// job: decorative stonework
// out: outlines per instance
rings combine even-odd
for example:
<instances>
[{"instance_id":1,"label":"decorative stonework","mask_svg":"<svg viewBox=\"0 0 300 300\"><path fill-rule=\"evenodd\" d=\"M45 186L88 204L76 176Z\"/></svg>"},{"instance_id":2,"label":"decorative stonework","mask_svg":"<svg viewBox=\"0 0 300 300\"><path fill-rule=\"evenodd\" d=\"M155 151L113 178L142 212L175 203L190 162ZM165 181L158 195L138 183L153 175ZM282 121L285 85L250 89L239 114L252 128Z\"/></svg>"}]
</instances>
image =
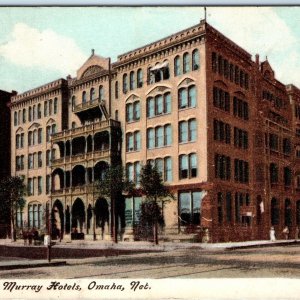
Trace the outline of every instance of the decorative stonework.
<instances>
[{"instance_id":1,"label":"decorative stonework","mask_svg":"<svg viewBox=\"0 0 300 300\"><path fill-rule=\"evenodd\" d=\"M90 76L100 72L104 69L103 68L99 66L95 65L91 66L83 73L83 74L81 78L89 77Z\"/></svg>"}]
</instances>

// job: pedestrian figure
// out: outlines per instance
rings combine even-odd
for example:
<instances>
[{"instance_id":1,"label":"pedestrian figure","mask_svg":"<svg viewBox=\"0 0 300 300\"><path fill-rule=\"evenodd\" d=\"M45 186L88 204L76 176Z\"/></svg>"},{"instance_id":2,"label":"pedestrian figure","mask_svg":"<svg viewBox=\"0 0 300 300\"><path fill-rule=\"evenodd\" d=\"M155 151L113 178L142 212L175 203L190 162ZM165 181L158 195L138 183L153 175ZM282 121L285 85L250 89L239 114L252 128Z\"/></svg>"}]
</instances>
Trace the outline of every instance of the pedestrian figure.
<instances>
[{"instance_id":1,"label":"pedestrian figure","mask_svg":"<svg viewBox=\"0 0 300 300\"><path fill-rule=\"evenodd\" d=\"M28 233L25 231L22 232L24 243L24 245L28 245L27 244Z\"/></svg>"},{"instance_id":2,"label":"pedestrian figure","mask_svg":"<svg viewBox=\"0 0 300 300\"><path fill-rule=\"evenodd\" d=\"M299 227L297 226L295 230L295 240L298 240L299 236Z\"/></svg>"},{"instance_id":3,"label":"pedestrian figure","mask_svg":"<svg viewBox=\"0 0 300 300\"><path fill-rule=\"evenodd\" d=\"M275 230L273 226L272 226L270 230L270 241L274 242L275 240L276 242L275 231Z\"/></svg>"},{"instance_id":4,"label":"pedestrian figure","mask_svg":"<svg viewBox=\"0 0 300 300\"><path fill-rule=\"evenodd\" d=\"M287 240L288 240L289 235L289 231L288 226L285 226L285 227L282 232L284 235L284 239Z\"/></svg>"}]
</instances>

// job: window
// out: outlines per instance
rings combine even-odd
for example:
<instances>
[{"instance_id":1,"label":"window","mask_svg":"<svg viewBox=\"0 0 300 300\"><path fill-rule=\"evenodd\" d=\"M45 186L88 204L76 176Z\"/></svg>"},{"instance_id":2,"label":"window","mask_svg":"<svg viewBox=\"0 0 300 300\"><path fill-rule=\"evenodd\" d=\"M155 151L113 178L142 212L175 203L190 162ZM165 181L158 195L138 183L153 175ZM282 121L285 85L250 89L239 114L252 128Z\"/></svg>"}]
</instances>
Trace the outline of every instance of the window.
<instances>
[{"instance_id":1,"label":"window","mask_svg":"<svg viewBox=\"0 0 300 300\"><path fill-rule=\"evenodd\" d=\"M40 175L38 178L38 195L42 194L42 189L43 183L42 178Z\"/></svg>"},{"instance_id":2,"label":"window","mask_svg":"<svg viewBox=\"0 0 300 300\"><path fill-rule=\"evenodd\" d=\"M127 84L128 78L126 77L128 77L126 73L123 75L123 93L126 94L128 90L128 82Z\"/></svg>"},{"instance_id":3,"label":"window","mask_svg":"<svg viewBox=\"0 0 300 300\"><path fill-rule=\"evenodd\" d=\"M133 103L126 104L126 121L129 122L139 121L140 119L140 103L141 102L137 101Z\"/></svg>"},{"instance_id":4,"label":"window","mask_svg":"<svg viewBox=\"0 0 300 300\"><path fill-rule=\"evenodd\" d=\"M134 71L131 71L130 74L130 82L129 86L130 90L133 90L135 87L135 76Z\"/></svg>"},{"instance_id":5,"label":"window","mask_svg":"<svg viewBox=\"0 0 300 300\"><path fill-rule=\"evenodd\" d=\"M14 126L17 126L18 124L18 113L16 112L14 112Z\"/></svg>"},{"instance_id":6,"label":"window","mask_svg":"<svg viewBox=\"0 0 300 300\"><path fill-rule=\"evenodd\" d=\"M219 88L214 87L213 90L213 105L218 108L224 111L229 112L230 112L230 97L228 92L226 92Z\"/></svg>"},{"instance_id":7,"label":"window","mask_svg":"<svg viewBox=\"0 0 300 300\"><path fill-rule=\"evenodd\" d=\"M132 163L127 163L126 166L126 172L127 178L128 180L133 182L138 185L140 180L140 173L141 169L140 162L136 162Z\"/></svg>"},{"instance_id":8,"label":"window","mask_svg":"<svg viewBox=\"0 0 300 300\"><path fill-rule=\"evenodd\" d=\"M52 108L53 102L51 98L49 101L48 109L49 111L49 115L52 115Z\"/></svg>"},{"instance_id":9,"label":"window","mask_svg":"<svg viewBox=\"0 0 300 300\"><path fill-rule=\"evenodd\" d=\"M279 139L278 135L274 134L271 134L270 132L269 137L269 145L270 149L274 151L278 151L279 147Z\"/></svg>"},{"instance_id":10,"label":"window","mask_svg":"<svg viewBox=\"0 0 300 300\"><path fill-rule=\"evenodd\" d=\"M51 177L52 176L48 175L46 177L46 194L49 194L50 193L51 183Z\"/></svg>"},{"instance_id":11,"label":"window","mask_svg":"<svg viewBox=\"0 0 300 300\"><path fill-rule=\"evenodd\" d=\"M212 68L213 72L215 72L216 74L217 70L217 54L214 52L212 52Z\"/></svg>"},{"instance_id":12,"label":"window","mask_svg":"<svg viewBox=\"0 0 300 300\"><path fill-rule=\"evenodd\" d=\"M26 123L26 110L24 107L22 115L22 119L23 123Z\"/></svg>"},{"instance_id":13,"label":"window","mask_svg":"<svg viewBox=\"0 0 300 300\"><path fill-rule=\"evenodd\" d=\"M48 101L44 101L44 117L47 117L48 115Z\"/></svg>"},{"instance_id":14,"label":"window","mask_svg":"<svg viewBox=\"0 0 300 300\"><path fill-rule=\"evenodd\" d=\"M38 131L38 144L41 144L42 142L42 128L39 128Z\"/></svg>"},{"instance_id":15,"label":"window","mask_svg":"<svg viewBox=\"0 0 300 300\"><path fill-rule=\"evenodd\" d=\"M273 163L271 163L270 166L270 180L271 184L279 183L278 182L278 168L277 164Z\"/></svg>"},{"instance_id":16,"label":"window","mask_svg":"<svg viewBox=\"0 0 300 300\"><path fill-rule=\"evenodd\" d=\"M28 194L29 196L34 194L33 180L32 178L28 178L28 185L27 183Z\"/></svg>"},{"instance_id":17,"label":"window","mask_svg":"<svg viewBox=\"0 0 300 300\"><path fill-rule=\"evenodd\" d=\"M38 140L37 137L37 131L36 128L33 132L33 137L32 144L35 145L36 145Z\"/></svg>"},{"instance_id":18,"label":"window","mask_svg":"<svg viewBox=\"0 0 300 300\"><path fill-rule=\"evenodd\" d=\"M178 98L179 108L196 107L196 89L194 85L192 85L187 88L183 88L179 89L178 94Z\"/></svg>"},{"instance_id":19,"label":"window","mask_svg":"<svg viewBox=\"0 0 300 300\"><path fill-rule=\"evenodd\" d=\"M72 111L74 111L76 104L76 97L74 96L72 96L71 104L72 106Z\"/></svg>"},{"instance_id":20,"label":"window","mask_svg":"<svg viewBox=\"0 0 300 300\"><path fill-rule=\"evenodd\" d=\"M286 155L290 155L291 153L291 148L292 150L291 144L291 140L288 138L284 138L283 141L283 153Z\"/></svg>"},{"instance_id":21,"label":"window","mask_svg":"<svg viewBox=\"0 0 300 300\"><path fill-rule=\"evenodd\" d=\"M182 226L186 226L192 224L196 225L200 225L201 223L201 204L203 197L203 192L195 191L193 192L181 192L179 195L179 203L180 225Z\"/></svg>"},{"instance_id":22,"label":"window","mask_svg":"<svg viewBox=\"0 0 300 300\"><path fill-rule=\"evenodd\" d=\"M277 199L276 198L272 198L271 203L271 225L278 225L279 223L279 204Z\"/></svg>"},{"instance_id":23,"label":"window","mask_svg":"<svg viewBox=\"0 0 300 300\"><path fill-rule=\"evenodd\" d=\"M232 219L232 197L230 192L226 192L226 221L229 223L231 223Z\"/></svg>"},{"instance_id":24,"label":"window","mask_svg":"<svg viewBox=\"0 0 300 300\"><path fill-rule=\"evenodd\" d=\"M291 200L289 199L285 199L285 207L284 214L285 226L291 226L292 224L292 215Z\"/></svg>"},{"instance_id":25,"label":"window","mask_svg":"<svg viewBox=\"0 0 300 300\"><path fill-rule=\"evenodd\" d=\"M32 131L29 131L28 134L28 146L32 146L33 144L33 135Z\"/></svg>"},{"instance_id":26,"label":"window","mask_svg":"<svg viewBox=\"0 0 300 300\"><path fill-rule=\"evenodd\" d=\"M118 99L119 95L119 88L118 81L116 81L115 84L115 99Z\"/></svg>"},{"instance_id":27,"label":"window","mask_svg":"<svg viewBox=\"0 0 300 300\"><path fill-rule=\"evenodd\" d=\"M32 114L32 120L34 121L36 118L36 107L37 106L33 105Z\"/></svg>"},{"instance_id":28,"label":"window","mask_svg":"<svg viewBox=\"0 0 300 300\"><path fill-rule=\"evenodd\" d=\"M171 145L172 141L172 129L170 124L167 124L163 126L158 126L154 128L149 128L147 131L147 148L150 149L158 147L168 146Z\"/></svg>"},{"instance_id":29,"label":"window","mask_svg":"<svg viewBox=\"0 0 300 300\"><path fill-rule=\"evenodd\" d=\"M99 98L100 100L104 100L104 89L102 85L100 85L99 90Z\"/></svg>"},{"instance_id":30,"label":"window","mask_svg":"<svg viewBox=\"0 0 300 300\"><path fill-rule=\"evenodd\" d=\"M24 148L24 133L21 133L20 138L20 148Z\"/></svg>"},{"instance_id":31,"label":"window","mask_svg":"<svg viewBox=\"0 0 300 300\"><path fill-rule=\"evenodd\" d=\"M163 177L164 181L169 182L173 181L172 180L172 161L171 157L165 157L164 160L164 175Z\"/></svg>"},{"instance_id":32,"label":"window","mask_svg":"<svg viewBox=\"0 0 300 300\"><path fill-rule=\"evenodd\" d=\"M288 167L284 167L284 183L286 187L291 185L292 181L292 172L290 168Z\"/></svg>"},{"instance_id":33,"label":"window","mask_svg":"<svg viewBox=\"0 0 300 300\"><path fill-rule=\"evenodd\" d=\"M170 93L166 93L162 95L158 95L153 98L153 97L148 98L147 101L147 117L152 117L157 116L163 114L170 113L171 111L171 95Z\"/></svg>"},{"instance_id":34,"label":"window","mask_svg":"<svg viewBox=\"0 0 300 300\"><path fill-rule=\"evenodd\" d=\"M180 179L192 178L197 177L197 155L194 153L192 153L188 155L180 155L179 158L179 175Z\"/></svg>"},{"instance_id":35,"label":"window","mask_svg":"<svg viewBox=\"0 0 300 300\"><path fill-rule=\"evenodd\" d=\"M195 49L192 53L192 68L193 72L194 70L198 70L200 66L199 52L198 49Z\"/></svg>"},{"instance_id":36,"label":"window","mask_svg":"<svg viewBox=\"0 0 300 300\"><path fill-rule=\"evenodd\" d=\"M33 154L29 154L28 157L28 169L33 169L34 167L34 158Z\"/></svg>"},{"instance_id":37,"label":"window","mask_svg":"<svg viewBox=\"0 0 300 300\"><path fill-rule=\"evenodd\" d=\"M217 205L218 215L218 223L221 224L223 223L223 193L219 192L218 191L217 198L217 203L218 207Z\"/></svg>"},{"instance_id":38,"label":"window","mask_svg":"<svg viewBox=\"0 0 300 300\"><path fill-rule=\"evenodd\" d=\"M249 163L245 161L237 159L235 159L234 162L234 177L236 182L244 183L248 183L249 181Z\"/></svg>"},{"instance_id":39,"label":"window","mask_svg":"<svg viewBox=\"0 0 300 300\"><path fill-rule=\"evenodd\" d=\"M58 100L56 97L54 100L54 107L53 111L54 109L54 114L57 114L58 106Z\"/></svg>"},{"instance_id":40,"label":"window","mask_svg":"<svg viewBox=\"0 0 300 300\"><path fill-rule=\"evenodd\" d=\"M86 103L87 99L86 91L83 91L82 94L82 103Z\"/></svg>"},{"instance_id":41,"label":"window","mask_svg":"<svg viewBox=\"0 0 300 300\"><path fill-rule=\"evenodd\" d=\"M242 199L242 194L240 193L235 193L235 219L238 224L241 220L240 211L241 202L240 199Z\"/></svg>"},{"instance_id":42,"label":"window","mask_svg":"<svg viewBox=\"0 0 300 300\"><path fill-rule=\"evenodd\" d=\"M249 119L249 116L248 103L242 100L235 97L234 96L233 101L234 116L236 116L242 119L247 120Z\"/></svg>"},{"instance_id":43,"label":"window","mask_svg":"<svg viewBox=\"0 0 300 300\"><path fill-rule=\"evenodd\" d=\"M181 75L181 61L180 56L176 56L174 60L174 76L178 76Z\"/></svg>"},{"instance_id":44,"label":"window","mask_svg":"<svg viewBox=\"0 0 300 300\"><path fill-rule=\"evenodd\" d=\"M231 161L230 157L224 155L216 154L215 155L215 177L220 179L223 180L230 180L231 176Z\"/></svg>"},{"instance_id":45,"label":"window","mask_svg":"<svg viewBox=\"0 0 300 300\"><path fill-rule=\"evenodd\" d=\"M52 151L48 150L46 152L46 166L50 166L51 160L51 152Z\"/></svg>"},{"instance_id":46,"label":"window","mask_svg":"<svg viewBox=\"0 0 300 300\"><path fill-rule=\"evenodd\" d=\"M136 131L133 133L127 133L126 136L126 151L128 152L135 151L139 151L141 147L141 138L140 131Z\"/></svg>"},{"instance_id":47,"label":"window","mask_svg":"<svg viewBox=\"0 0 300 300\"><path fill-rule=\"evenodd\" d=\"M28 227L30 228L34 227L35 228L40 229L42 225L43 211L42 205L40 204L31 204L29 205L28 206Z\"/></svg>"},{"instance_id":48,"label":"window","mask_svg":"<svg viewBox=\"0 0 300 300\"><path fill-rule=\"evenodd\" d=\"M51 161L54 161L56 158L56 149L52 149L51 154Z\"/></svg>"},{"instance_id":49,"label":"window","mask_svg":"<svg viewBox=\"0 0 300 300\"><path fill-rule=\"evenodd\" d=\"M296 223L299 227L300 223L300 201L299 199L296 203Z\"/></svg>"},{"instance_id":50,"label":"window","mask_svg":"<svg viewBox=\"0 0 300 300\"><path fill-rule=\"evenodd\" d=\"M141 69L138 69L137 74L137 88L141 88L143 85L143 74Z\"/></svg>"},{"instance_id":51,"label":"window","mask_svg":"<svg viewBox=\"0 0 300 300\"><path fill-rule=\"evenodd\" d=\"M39 120L42 116L41 106L40 102L37 106L37 117ZM24 110L23 111L24 113Z\"/></svg>"},{"instance_id":52,"label":"window","mask_svg":"<svg viewBox=\"0 0 300 300\"><path fill-rule=\"evenodd\" d=\"M49 142L50 141L51 131L51 126L47 126L46 129L46 141Z\"/></svg>"},{"instance_id":53,"label":"window","mask_svg":"<svg viewBox=\"0 0 300 300\"><path fill-rule=\"evenodd\" d=\"M30 105L28 113L28 121L31 122L33 118L32 113L32 108Z\"/></svg>"},{"instance_id":54,"label":"window","mask_svg":"<svg viewBox=\"0 0 300 300\"><path fill-rule=\"evenodd\" d=\"M18 133L16 136L16 149L19 149L20 147L20 136Z\"/></svg>"},{"instance_id":55,"label":"window","mask_svg":"<svg viewBox=\"0 0 300 300\"><path fill-rule=\"evenodd\" d=\"M38 153L38 168L41 168L42 166L42 153L40 150Z\"/></svg>"},{"instance_id":56,"label":"window","mask_svg":"<svg viewBox=\"0 0 300 300\"><path fill-rule=\"evenodd\" d=\"M95 100L96 98L96 93L94 88L91 88L90 91L90 100L91 102Z\"/></svg>"},{"instance_id":57,"label":"window","mask_svg":"<svg viewBox=\"0 0 300 300\"><path fill-rule=\"evenodd\" d=\"M234 127L234 146L238 148L247 149L248 149L248 132L243 130L236 127Z\"/></svg>"},{"instance_id":58,"label":"window","mask_svg":"<svg viewBox=\"0 0 300 300\"><path fill-rule=\"evenodd\" d=\"M191 119L187 121L183 121L179 122L179 142L182 143L187 142L196 141L197 135L197 126L196 119Z\"/></svg>"},{"instance_id":59,"label":"window","mask_svg":"<svg viewBox=\"0 0 300 300\"><path fill-rule=\"evenodd\" d=\"M170 76L169 71L169 65L168 61L165 61L161 63L157 63L154 67L150 67L148 70L148 75L149 81L148 79L149 84L151 84L162 81L163 80L169 79Z\"/></svg>"},{"instance_id":60,"label":"window","mask_svg":"<svg viewBox=\"0 0 300 300\"><path fill-rule=\"evenodd\" d=\"M183 74L184 74L190 71L190 57L189 53L184 53L183 58Z\"/></svg>"},{"instance_id":61,"label":"window","mask_svg":"<svg viewBox=\"0 0 300 300\"><path fill-rule=\"evenodd\" d=\"M231 129L230 125L221 121L214 119L213 125L214 127L214 140L224 142L227 144L230 144L231 142Z\"/></svg>"}]
</instances>

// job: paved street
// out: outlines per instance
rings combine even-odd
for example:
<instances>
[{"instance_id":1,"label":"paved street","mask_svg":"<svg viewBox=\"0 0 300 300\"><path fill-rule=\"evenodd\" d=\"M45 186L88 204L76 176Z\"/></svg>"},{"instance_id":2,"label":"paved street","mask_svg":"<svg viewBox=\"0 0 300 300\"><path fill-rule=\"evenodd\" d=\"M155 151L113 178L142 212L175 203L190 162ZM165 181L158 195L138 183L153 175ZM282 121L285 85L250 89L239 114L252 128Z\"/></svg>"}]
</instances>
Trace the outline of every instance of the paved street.
<instances>
[{"instance_id":1,"label":"paved street","mask_svg":"<svg viewBox=\"0 0 300 300\"><path fill-rule=\"evenodd\" d=\"M44 278L143 278L225 278L250 277L254 278L259 277L277 277L300 278L300 245L285 246L231 250L218 249L212 250L190 249L180 249L164 252L114 256L115 257L105 257L78 259L67 259L68 266L46 267L31 269L0 271L0 278Z\"/></svg>"}]
</instances>

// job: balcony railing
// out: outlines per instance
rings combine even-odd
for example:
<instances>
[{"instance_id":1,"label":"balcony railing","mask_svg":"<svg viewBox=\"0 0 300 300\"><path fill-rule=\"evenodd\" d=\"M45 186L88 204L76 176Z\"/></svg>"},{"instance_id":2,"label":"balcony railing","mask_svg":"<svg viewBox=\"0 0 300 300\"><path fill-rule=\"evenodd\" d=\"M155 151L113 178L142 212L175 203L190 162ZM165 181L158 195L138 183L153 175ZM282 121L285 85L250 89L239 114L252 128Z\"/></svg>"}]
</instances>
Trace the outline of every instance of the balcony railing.
<instances>
[{"instance_id":1,"label":"balcony railing","mask_svg":"<svg viewBox=\"0 0 300 300\"><path fill-rule=\"evenodd\" d=\"M88 160L95 159L106 158L110 157L111 153L112 152L108 149L104 149L106 150L102 150L91 152L64 157L56 159L52 161L52 167L57 167L62 165L66 163L75 163L82 162Z\"/></svg>"},{"instance_id":2,"label":"balcony railing","mask_svg":"<svg viewBox=\"0 0 300 300\"><path fill-rule=\"evenodd\" d=\"M97 193L97 188L90 183L90 184L81 185L72 187L68 187L56 190L51 191L51 195L56 196L71 195L77 195L89 193Z\"/></svg>"},{"instance_id":3,"label":"balcony railing","mask_svg":"<svg viewBox=\"0 0 300 300\"><path fill-rule=\"evenodd\" d=\"M62 139L63 138L68 138L76 135L76 136L81 134L90 133L94 131L98 131L109 128L110 127L120 127L120 122L113 120L109 119L111 120L107 120L98 122L91 124L85 125L81 127L69 129L70 130L65 130L61 132L54 134L51 137L53 142L57 142L57 141Z\"/></svg>"},{"instance_id":4,"label":"balcony railing","mask_svg":"<svg viewBox=\"0 0 300 300\"><path fill-rule=\"evenodd\" d=\"M98 106L102 100L101 100L98 98L85 102L81 103L75 106L73 111L75 112L73 113L77 113L88 109L94 108Z\"/></svg>"}]
</instances>

